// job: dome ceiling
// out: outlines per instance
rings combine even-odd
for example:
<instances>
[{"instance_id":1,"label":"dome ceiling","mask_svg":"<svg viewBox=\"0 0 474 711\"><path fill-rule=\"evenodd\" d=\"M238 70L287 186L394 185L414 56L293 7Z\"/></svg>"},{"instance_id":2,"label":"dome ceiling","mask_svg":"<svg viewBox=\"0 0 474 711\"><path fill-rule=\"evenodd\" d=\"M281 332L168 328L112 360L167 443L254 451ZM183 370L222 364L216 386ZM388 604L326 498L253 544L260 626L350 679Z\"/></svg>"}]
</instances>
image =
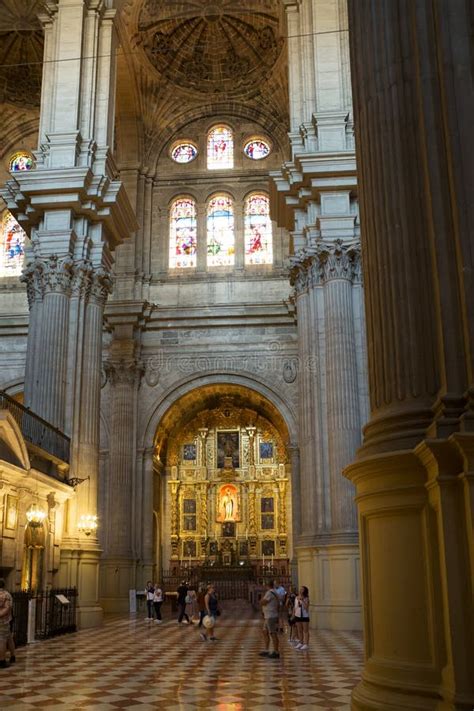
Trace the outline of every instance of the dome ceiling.
<instances>
[{"instance_id":1,"label":"dome ceiling","mask_svg":"<svg viewBox=\"0 0 474 711\"><path fill-rule=\"evenodd\" d=\"M0 103L19 104L30 107L39 107L42 71L43 43L43 33L36 15L42 10L43 0L2 0L0 7Z\"/></svg>"},{"instance_id":2,"label":"dome ceiling","mask_svg":"<svg viewBox=\"0 0 474 711\"><path fill-rule=\"evenodd\" d=\"M234 96L243 96L253 93L275 64L281 53L283 43L278 3L271 0L260 2L256 10L255 3L227 0L199 1L147 0L139 13L137 43L141 46L150 65L173 84L202 94L219 93Z\"/></svg>"}]
</instances>

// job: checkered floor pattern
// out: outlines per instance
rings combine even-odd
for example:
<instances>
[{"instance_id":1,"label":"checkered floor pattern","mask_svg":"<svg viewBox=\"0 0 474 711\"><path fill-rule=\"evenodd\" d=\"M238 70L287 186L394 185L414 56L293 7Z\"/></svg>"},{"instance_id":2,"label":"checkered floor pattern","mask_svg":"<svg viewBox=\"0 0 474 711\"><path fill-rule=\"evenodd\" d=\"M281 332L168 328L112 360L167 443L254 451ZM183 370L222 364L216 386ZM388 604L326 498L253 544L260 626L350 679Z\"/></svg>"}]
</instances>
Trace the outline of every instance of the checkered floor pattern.
<instances>
[{"instance_id":1,"label":"checkered floor pattern","mask_svg":"<svg viewBox=\"0 0 474 711\"><path fill-rule=\"evenodd\" d=\"M166 609L163 624L147 623L142 615L107 619L103 627L84 631L17 649L17 663L6 669L0 669L0 709L92 709L96 711L122 709L186 711L196 709L228 711L287 709L350 709L350 691L359 680L362 666L362 640L359 634L327 631L313 632L308 652L298 652L289 645L285 634L281 636L281 658L277 660L258 657L261 650L260 619L243 603L228 603L216 629L217 642L201 642L196 625L178 625Z\"/></svg>"}]
</instances>

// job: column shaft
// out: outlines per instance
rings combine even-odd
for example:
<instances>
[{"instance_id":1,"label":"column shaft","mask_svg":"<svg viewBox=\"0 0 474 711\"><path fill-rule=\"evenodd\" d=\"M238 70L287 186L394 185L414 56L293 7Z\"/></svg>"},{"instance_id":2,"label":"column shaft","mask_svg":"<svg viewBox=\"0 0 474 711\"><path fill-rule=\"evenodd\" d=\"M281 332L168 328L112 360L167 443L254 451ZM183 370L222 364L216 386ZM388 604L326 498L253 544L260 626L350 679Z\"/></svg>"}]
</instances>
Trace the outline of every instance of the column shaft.
<instances>
[{"instance_id":1,"label":"column shaft","mask_svg":"<svg viewBox=\"0 0 474 711\"><path fill-rule=\"evenodd\" d=\"M354 499L355 491L353 485L342 476L342 471L352 459L361 441L361 430L359 416L359 403L352 300L352 282L346 279L331 279L325 285L326 361L329 472L331 495L331 531L357 530L357 520Z\"/></svg>"}]
</instances>

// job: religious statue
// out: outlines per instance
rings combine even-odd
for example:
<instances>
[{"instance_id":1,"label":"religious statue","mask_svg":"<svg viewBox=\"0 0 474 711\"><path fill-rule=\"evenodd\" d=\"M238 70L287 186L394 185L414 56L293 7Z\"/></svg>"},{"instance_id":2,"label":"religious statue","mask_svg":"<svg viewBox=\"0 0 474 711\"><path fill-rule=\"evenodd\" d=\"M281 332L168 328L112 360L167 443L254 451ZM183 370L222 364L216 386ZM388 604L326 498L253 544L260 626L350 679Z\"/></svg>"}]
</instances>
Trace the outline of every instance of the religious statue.
<instances>
[{"instance_id":1,"label":"religious statue","mask_svg":"<svg viewBox=\"0 0 474 711\"><path fill-rule=\"evenodd\" d=\"M222 522L235 521L240 520L240 517L238 507L238 490L232 483L222 486L219 492L218 500L216 509L217 513L217 521Z\"/></svg>"}]
</instances>

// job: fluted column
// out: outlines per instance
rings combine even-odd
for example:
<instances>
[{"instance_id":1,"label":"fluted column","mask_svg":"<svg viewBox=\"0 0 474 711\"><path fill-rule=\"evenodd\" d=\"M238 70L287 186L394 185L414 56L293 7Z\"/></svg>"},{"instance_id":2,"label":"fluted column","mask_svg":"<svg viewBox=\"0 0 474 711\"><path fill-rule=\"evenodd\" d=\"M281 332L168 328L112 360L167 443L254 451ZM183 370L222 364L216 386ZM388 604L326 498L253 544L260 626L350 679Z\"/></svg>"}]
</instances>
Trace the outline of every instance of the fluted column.
<instances>
[{"instance_id":1,"label":"fluted column","mask_svg":"<svg viewBox=\"0 0 474 711\"><path fill-rule=\"evenodd\" d=\"M105 304L112 287L111 275L106 269L100 267L91 272L88 285L88 299L85 311L82 361L81 404L77 438L78 446L76 469L82 477L89 477L87 488L79 487L78 506L78 516L85 514L97 515L97 506L99 465L100 409L96 405L100 402L101 384L103 317Z\"/></svg>"},{"instance_id":2,"label":"fluted column","mask_svg":"<svg viewBox=\"0 0 474 711\"><path fill-rule=\"evenodd\" d=\"M109 537L107 555L113 557L119 556L128 559L132 557L132 488L134 473L135 441L135 430L134 426L137 389L142 375L142 365L136 361L107 361L105 367L112 386L111 422L109 489L115 494L111 498L108 513L108 525L113 534Z\"/></svg>"},{"instance_id":3,"label":"fluted column","mask_svg":"<svg viewBox=\"0 0 474 711\"><path fill-rule=\"evenodd\" d=\"M26 284L27 295L30 314L29 319L27 349L25 369L24 404L36 412L36 400L38 393L37 383L38 383L39 350L43 305L43 296L42 267L33 263L29 263L19 280Z\"/></svg>"},{"instance_id":4,"label":"fluted column","mask_svg":"<svg viewBox=\"0 0 474 711\"><path fill-rule=\"evenodd\" d=\"M317 465L321 441L318 437L317 428L320 413L316 411L314 400L316 386L313 370L318 357L313 351L314 324L312 323L309 284L308 265L298 262L293 266L292 275L292 282L295 288L295 294L298 318L299 392L299 434L301 477L312 491L312 496L306 496L301 491L300 512L300 534L303 538L313 536L322 525L321 517L322 495L321 469Z\"/></svg>"},{"instance_id":5,"label":"fluted column","mask_svg":"<svg viewBox=\"0 0 474 711\"><path fill-rule=\"evenodd\" d=\"M153 553L154 543L153 539L154 527L152 524L154 516L154 478L155 474L154 451L153 447L143 451L141 456L142 470L141 505L137 507L137 512L135 524L137 532L137 544L141 561L142 569L142 580L138 583L144 586L148 580L152 577L154 566L156 562L153 557Z\"/></svg>"},{"instance_id":6,"label":"fluted column","mask_svg":"<svg viewBox=\"0 0 474 711\"><path fill-rule=\"evenodd\" d=\"M474 112L474 72L472 62L472 4L460 1L349 0L350 37L360 188L367 323L371 416L357 460L345 471L356 486L360 523L365 635L365 663L362 680L353 693L353 709L466 709L474 707L474 610L473 606L474 554L473 517L473 401L474 345L473 250L474 205L470 195L474 181L474 149L471 117Z\"/></svg>"},{"instance_id":7,"label":"fluted column","mask_svg":"<svg viewBox=\"0 0 474 711\"><path fill-rule=\"evenodd\" d=\"M35 412L56 427L64 431L65 419L65 401L67 374L67 351L68 347L69 303L73 270L73 261L68 257L59 259L55 254L48 259L37 260L33 267L37 273L32 279L41 278L43 287L43 299L41 313L41 326L33 324L33 332L38 339L37 354L41 354L33 373L26 373L26 379L31 381L32 374L36 381L33 387L37 387L37 394L35 398ZM34 322L41 312L34 307L32 316ZM28 387L31 393L31 384Z\"/></svg>"},{"instance_id":8,"label":"fluted column","mask_svg":"<svg viewBox=\"0 0 474 711\"><path fill-rule=\"evenodd\" d=\"M357 531L357 519L354 499L355 493L353 485L342 476L342 471L352 459L357 448L361 442L361 430L353 303L352 297L353 281L358 272L359 246L344 246L340 240L330 245L320 247L316 259L324 289L326 348L327 406L328 448L331 517L331 532Z\"/></svg>"}]
</instances>

